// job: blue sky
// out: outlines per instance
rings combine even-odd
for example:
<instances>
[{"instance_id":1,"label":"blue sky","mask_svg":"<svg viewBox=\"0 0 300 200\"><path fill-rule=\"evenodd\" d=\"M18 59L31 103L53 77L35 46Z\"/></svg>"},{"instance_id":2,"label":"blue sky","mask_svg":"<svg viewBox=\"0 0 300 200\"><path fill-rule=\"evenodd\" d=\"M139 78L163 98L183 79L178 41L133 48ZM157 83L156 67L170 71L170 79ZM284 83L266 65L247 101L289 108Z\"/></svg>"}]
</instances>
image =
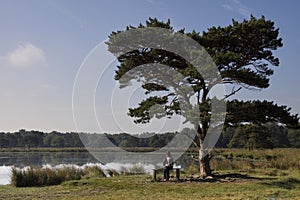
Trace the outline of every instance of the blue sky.
<instances>
[{"instance_id":1,"label":"blue sky","mask_svg":"<svg viewBox=\"0 0 300 200\"><path fill-rule=\"evenodd\" d=\"M224 26L230 24L232 18L240 21L252 14L257 17L263 15L267 18L275 21L276 26L280 28L280 35L283 39L284 47L277 51L276 55L280 58L281 64L275 71L275 75L271 77L271 85L268 89L254 92L244 91L237 95L241 98L272 100L280 104L292 107L292 113L300 113L299 72L298 62L299 58L300 30L299 22L300 16L300 6L298 1L262 1L256 0L252 1L232 0L200 1L170 1L154 0L106 1L36 0L0 0L0 22L1 26L0 43L0 94L1 98L0 109L0 131L15 131L22 128L49 131L55 130L62 131L76 131L72 113L72 94L73 86L77 72L84 59L95 46L105 40L112 31L121 30L128 25L137 25L150 17L156 17L163 21L169 18L176 30L185 27L187 31L195 30L201 32L212 26ZM106 121L105 131L118 131L113 123ZM85 131L90 132L98 130L86 127ZM111 81L106 84L115 84Z\"/></svg>"}]
</instances>

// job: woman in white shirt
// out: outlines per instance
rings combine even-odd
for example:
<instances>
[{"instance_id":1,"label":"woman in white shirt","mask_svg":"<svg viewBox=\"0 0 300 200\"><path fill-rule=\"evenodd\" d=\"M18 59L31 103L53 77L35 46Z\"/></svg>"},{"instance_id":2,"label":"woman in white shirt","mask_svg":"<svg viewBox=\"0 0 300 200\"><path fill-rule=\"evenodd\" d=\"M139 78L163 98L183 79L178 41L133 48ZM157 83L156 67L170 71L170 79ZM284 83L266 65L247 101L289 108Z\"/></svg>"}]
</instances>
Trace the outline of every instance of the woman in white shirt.
<instances>
[{"instance_id":1,"label":"woman in white shirt","mask_svg":"<svg viewBox=\"0 0 300 200\"><path fill-rule=\"evenodd\" d=\"M169 171L172 170L173 166L173 158L170 152L168 150L165 156L165 158L163 162L163 166L164 166L163 170L164 176L164 180L167 181L169 180L169 173L170 175Z\"/></svg>"}]
</instances>

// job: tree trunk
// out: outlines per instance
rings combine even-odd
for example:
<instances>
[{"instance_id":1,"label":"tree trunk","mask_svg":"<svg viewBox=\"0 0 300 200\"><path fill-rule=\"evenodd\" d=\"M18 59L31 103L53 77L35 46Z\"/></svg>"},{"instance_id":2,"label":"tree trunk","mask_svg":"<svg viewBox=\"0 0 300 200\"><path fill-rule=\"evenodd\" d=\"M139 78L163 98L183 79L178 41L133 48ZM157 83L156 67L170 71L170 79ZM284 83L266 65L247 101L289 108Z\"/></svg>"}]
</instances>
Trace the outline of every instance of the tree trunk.
<instances>
[{"instance_id":1,"label":"tree trunk","mask_svg":"<svg viewBox=\"0 0 300 200\"><path fill-rule=\"evenodd\" d=\"M204 126L202 122L202 129L199 125L195 125L195 129L197 130L197 135L199 143L199 165L200 177L202 178L206 178L207 176L211 176L210 159L207 149L204 144L204 140L206 136L207 124L204 124Z\"/></svg>"},{"instance_id":2,"label":"tree trunk","mask_svg":"<svg viewBox=\"0 0 300 200\"><path fill-rule=\"evenodd\" d=\"M210 163L210 158L208 152L203 147L203 145L201 145L199 151L199 160L200 176L202 178L206 178L207 176L211 176L211 170L210 165L209 161Z\"/></svg>"}]
</instances>

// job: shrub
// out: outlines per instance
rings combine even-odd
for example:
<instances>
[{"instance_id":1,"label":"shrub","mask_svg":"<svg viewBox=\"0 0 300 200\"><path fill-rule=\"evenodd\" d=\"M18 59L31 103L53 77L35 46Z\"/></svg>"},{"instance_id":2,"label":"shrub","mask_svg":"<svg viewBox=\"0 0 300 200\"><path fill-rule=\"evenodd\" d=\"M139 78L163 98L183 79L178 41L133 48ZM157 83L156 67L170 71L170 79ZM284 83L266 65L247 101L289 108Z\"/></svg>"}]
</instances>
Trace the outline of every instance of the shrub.
<instances>
[{"instance_id":1,"label":"shrub","mask_svg":"<svg viewBox=\"0 0 300 200\"><path fill-rule=\"evenodd\" d=\"M99 177L106 177L105 173L103 171L100 167L96 166L85 166L83 170L85 175L84 174L84 178Z\"/></svg>"}]
</instances>

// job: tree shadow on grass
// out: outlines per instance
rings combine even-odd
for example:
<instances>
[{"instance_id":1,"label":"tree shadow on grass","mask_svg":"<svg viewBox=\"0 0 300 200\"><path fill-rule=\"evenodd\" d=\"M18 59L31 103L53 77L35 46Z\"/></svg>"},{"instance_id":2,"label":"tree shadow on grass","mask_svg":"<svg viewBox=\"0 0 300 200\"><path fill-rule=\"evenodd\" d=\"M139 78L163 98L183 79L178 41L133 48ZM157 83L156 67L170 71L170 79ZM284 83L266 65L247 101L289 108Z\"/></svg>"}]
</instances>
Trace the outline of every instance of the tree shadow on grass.
<instances>
[{"instance_id":1,"label":"tree shadow on grass","mask_svg":"<svg viewBox=\"0 0 300 200\"><path fill-rule=\"evenodd\" d=\"M228 173L224 174L215 174L213 177L217 179L235 178L238 179L252 179L257 180L270 179L268 178L264 178L254 177L247 174L233 173Z\"/></svg>"},{"instance_id":2,"label":"tree shadow on grass","mask_svg":"<svg viewBox=\"0 0 300 200\"><path fill-rule=\"evenodd\" d=\"M285 178L284 180L276 181L261 183L261 184L273 187L277 187L285 189L293 189L300 185L300 180L297 180L299 179L288 177L290 178Z\"/></svg>"},{"instance_id":3,"label":"tree shadow on grass","mask_svg":"<svg viewBox=\"0 0 300 200\"><path fill-rule=\"evenodd\" d=\"M277 178L261 177L257 177L251 176L247 174L235 173L226 173L224 174L214 174L212 177L212 179L216 182L231 182L235 181L252 180L273 180Z\"/></svg>"},{"instance_id":4,"label":"tree shadow on grass","mask_svg":"<svg viewBox=\"0 0 300 200\"><path fill-rule=\"evenodd\" d=\"M193 175L189 176L185 176L180 179L179 181L174 178L176 177L171 176L170 181L173 182L173 181L180 182L230 182L248 180L258 180L262 181L273 180L277 180L277 178L261 177L254 177L246 174L234 173L228 173L224 174L214 174L213 176L209 176L205 178L202 178L198 176ZM162 179L158 179L157 181L162 181Z\"/></svg>"}]
</instances>

